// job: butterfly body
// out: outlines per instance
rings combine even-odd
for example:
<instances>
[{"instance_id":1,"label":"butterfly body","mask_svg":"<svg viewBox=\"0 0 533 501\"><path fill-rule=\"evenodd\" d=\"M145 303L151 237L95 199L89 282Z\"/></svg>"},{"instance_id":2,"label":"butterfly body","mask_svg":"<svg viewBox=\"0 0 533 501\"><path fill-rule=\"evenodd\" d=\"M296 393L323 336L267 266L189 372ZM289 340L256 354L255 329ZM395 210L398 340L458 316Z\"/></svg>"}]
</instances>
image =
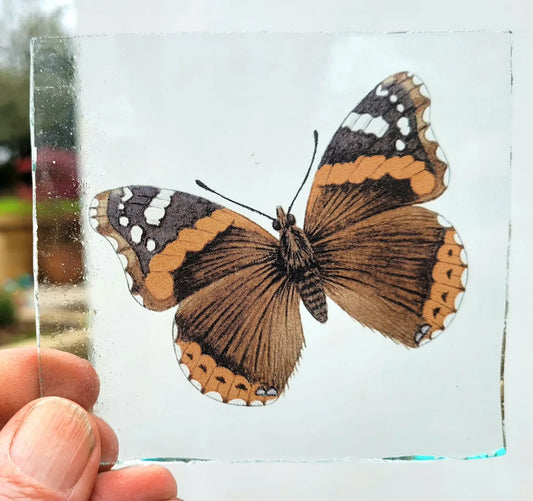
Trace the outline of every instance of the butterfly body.
<instances>
[{"instance_id":1,"label":"butterfly body","mask_svg":"<svg viewBox=\"0 0 533 501\"><path fill-rule=\"evenodd\" d=\"M320 273L318 262L311 244L303 229L296 226L296 220L293 214L287 214L279 205L276 210L277 218L273 223L273 227L280 233L279 246L281 263L287 278L294 283L305 306L315 319L322 323L327 322L327 308L326 297Z\"/></svg>"},{"instance_id":2,"label":"butterfly body","mask_svg":"<svg viewBox=\"0 0 533 501\"><path fill-rule=\"evenodd\" d=\"M298 363L305 342L300 317L300 300L315 319L324 324L328 317L326 295L362 325L408 347L417 348L438 336L449 324L458 309L465 288L467 268L465 250L454 227L440 215L417 205L437 197L446 189L447 164L430 130L428 92L416 76L402 71L380 82L346 117L323 154L310 191L303 226L298 228L294 215L278 206L272 227L279 232L279 240L253 221L210 200L186 193L147 186L126 186L97 194L92 207L91 222L98 232L112 241L123 263L132 295L147 308L158 311L177 306L174 321L174 346L183 372L202 393L226 403L254 406L273 402L283 392Z\"/></svg>"}]
</instances>

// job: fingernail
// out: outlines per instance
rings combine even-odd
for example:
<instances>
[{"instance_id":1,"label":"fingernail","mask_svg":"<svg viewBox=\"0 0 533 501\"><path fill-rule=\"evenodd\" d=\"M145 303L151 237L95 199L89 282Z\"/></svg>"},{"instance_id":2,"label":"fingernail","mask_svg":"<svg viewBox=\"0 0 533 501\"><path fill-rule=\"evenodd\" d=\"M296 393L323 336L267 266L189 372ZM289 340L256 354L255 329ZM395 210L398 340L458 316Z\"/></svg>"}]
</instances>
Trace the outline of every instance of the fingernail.
<instances>
[{"instance_id":1,"label":"fingernail","mask_svg":"<svg viewBox=\"0 0 533 501\"><path fill-rule=\"evenodd\" d=\"M10 451L12 461L24 473L50 488L61 490L69 489L79 480L94 447L95 440L90 423L84 411L76 404L67 400L54 397L50 397L36 404L25 417L12 441Z\"/></svg>"}]
</instances>

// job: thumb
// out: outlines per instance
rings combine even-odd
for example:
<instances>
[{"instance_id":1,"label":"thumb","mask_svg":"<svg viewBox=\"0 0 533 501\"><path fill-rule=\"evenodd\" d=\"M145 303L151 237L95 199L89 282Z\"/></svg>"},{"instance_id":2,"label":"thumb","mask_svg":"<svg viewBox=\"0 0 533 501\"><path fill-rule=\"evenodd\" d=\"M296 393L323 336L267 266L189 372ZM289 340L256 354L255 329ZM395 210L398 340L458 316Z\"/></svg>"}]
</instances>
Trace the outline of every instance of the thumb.
<instances>
[{"instance_id":1,"label":"thumb","mask_svg":"<svg viewBox=\"0 0 533 501\"><path fill-rule=\"evenodd\" d=\"M45 501L74 500L86 500L90 498L98 469L100 454L100 440L97 427L88 413L81 407L72 401L57 397L45 397L29 403L13 416L0 432L0 500L19 499L36 499Z\"/></svg>"}]
</instances>

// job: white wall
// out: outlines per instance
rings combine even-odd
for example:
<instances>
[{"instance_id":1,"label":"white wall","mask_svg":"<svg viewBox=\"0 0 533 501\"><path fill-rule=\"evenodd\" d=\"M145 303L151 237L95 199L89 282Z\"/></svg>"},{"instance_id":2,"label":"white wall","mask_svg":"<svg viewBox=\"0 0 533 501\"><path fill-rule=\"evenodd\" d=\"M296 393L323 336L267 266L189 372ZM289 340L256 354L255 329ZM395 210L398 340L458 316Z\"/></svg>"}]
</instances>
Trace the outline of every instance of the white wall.
<instances>
[{"instance_id":1,"label":"white wall","mask_svg":"<svg viewBox=\"0 0 533 501\"><path fill-rule=\"evenodd\" d=\"M529 82L533 81L529 62L533 35L527 28L526 2L498 2L489 6L482 1L468 2L457 0L431 5L426 1L358 3L349 0L332 2L253 2L240 1L215 3L171 0L131 1L77 0L78 33L163 32L212 30L223 31L247 30L304 31L372 31L477 29L514 30L514 115L512 213L513 222L510 300L506 370L506 423L508 454L501 458L473 461L447 461L419 463L249 464L221 464L175 465L171 466L180 486L180 495L188 500L259 500L330 499L334 500L369 499L451 499L520 500L533 498L533 485L528 476L533 462L530 458L533 442L533 400L531 396L533 337L529 331L528 312L531 297L529 284L533 278L533 271L529 257L531 248L530 199L529 189L532 179L529 157Z\"/></svg>"}]
</instances>

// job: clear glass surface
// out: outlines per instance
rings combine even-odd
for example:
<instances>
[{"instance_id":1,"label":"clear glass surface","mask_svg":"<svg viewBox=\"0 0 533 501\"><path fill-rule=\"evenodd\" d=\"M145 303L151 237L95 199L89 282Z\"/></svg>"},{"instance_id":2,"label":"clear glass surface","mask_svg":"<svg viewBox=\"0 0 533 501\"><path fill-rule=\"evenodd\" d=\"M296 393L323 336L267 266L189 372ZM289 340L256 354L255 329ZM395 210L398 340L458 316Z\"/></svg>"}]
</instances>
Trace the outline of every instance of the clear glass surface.
<instances>
[{"instance_id":1,"label":"clear glass surface","mask_svg":"<svg viewBox=\"0 0 533 501\"><path fill-rule=\"evenodd\" d=\"M87 356L99 374L102 389L94 412L106 419L118 433L122 459L304 460L477 458L504 454L502 375L510 212L511 74L509 33L361 34L283 34L251 33L99 36L64 39L36 39L33 44L33 123L37 268L40 342ZM98 192L130 185L148 185L195 194L227 206L274 233L269 220L225 202L194 184L197 178L230 197L272 215L277 205L287 206L302 181L312 153L312 130L319 130L318 159L347 113L381 80L401 70L414 72L423 80L431 96L431 124L449 164L450 182L446 192L424 206L444 215L458 230L468 255L468 286L457 316L440 338L417 350L409 350L359 324L328 299L329 321L321 325L300 305L306 347L285 392L274 404L255 408L226 405L202 395L187 380L175 358L172 328L176 307L158 313L142 307L133 298L114 250L90 225L90 203ZM292 210L302 226L310 185L308 181Z\"/></svg>"}]
</instances>

